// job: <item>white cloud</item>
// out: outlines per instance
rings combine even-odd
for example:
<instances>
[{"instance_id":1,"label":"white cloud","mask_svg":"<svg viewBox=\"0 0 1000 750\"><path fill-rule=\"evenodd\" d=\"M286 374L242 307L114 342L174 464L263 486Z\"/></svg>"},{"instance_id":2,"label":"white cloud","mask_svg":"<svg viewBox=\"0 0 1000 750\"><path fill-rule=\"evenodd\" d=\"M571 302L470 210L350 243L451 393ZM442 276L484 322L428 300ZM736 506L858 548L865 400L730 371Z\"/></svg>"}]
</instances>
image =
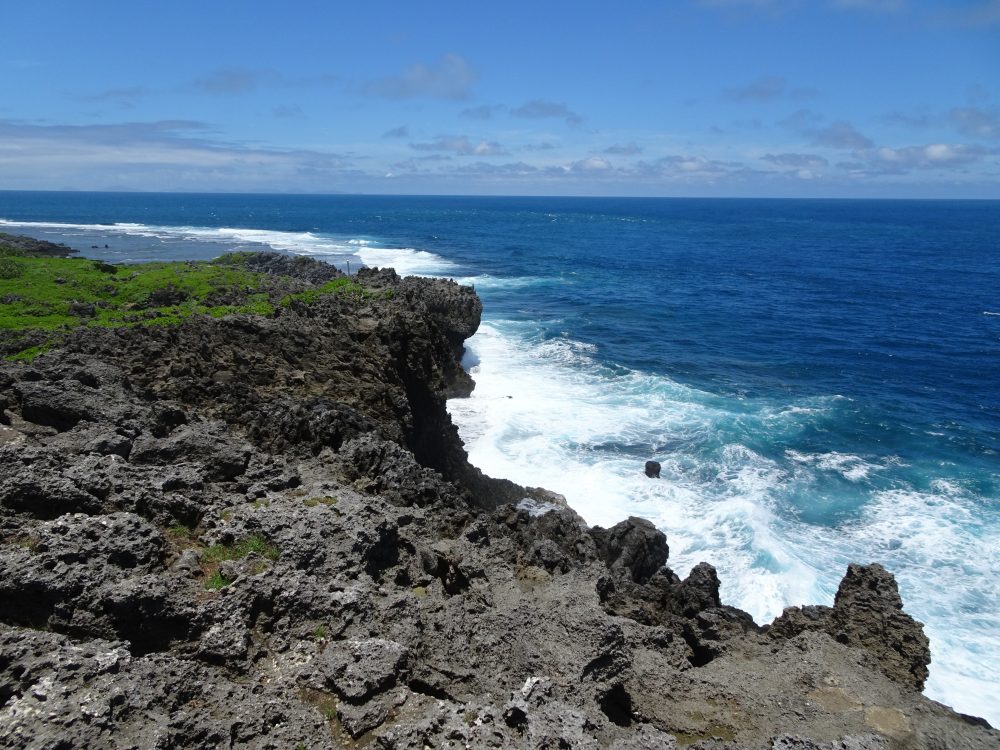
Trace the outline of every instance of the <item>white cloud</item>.
<instances>
[{"instance_id":1,"label":"white cloud","mask_svg":"<svg viewBox=\"0 0 1000 750\"><path fill-rule=\"evenodd\" d=\"M940 169L976 163L995 152L980 146L957 144L936 143L920 146L913 146L898 148L883 147L875 150L872 161L875 166L891 167L898 170L921 169Z\"/></svg>"},{"instance_id":2,"label":"white cloud","mask_svg":"<svg viewBox=\"0 0 1000 750\"><path fill-rule=\"evenodd\" d=\"M1000 139L1000 115L995 111L989 111L972 107L952 109L949 115L951 122L958 131L965 135L976 137L992 139Z\"/></svg>"},{"instance_id":3,"label":"white cloud","mask_svg":"<svg viewBox=\"0 0 1000 750\"><path fill-rule=\"evenodd\" d=\"M601 172L613 169L611 163L602 157L594 156L571 163L568 167L569 171Z\"/></svg>"},{"instance_id":4,"label":"white cloud","mask_svg":"<svg viewBox=\"0 0 1000 750\"><path fill-rule=\"evenodd\" d=\"M731 99L738 101L766 101L779 98L785 93L786 83L784 78L777 76L761 77L745 86L727 89L726 96Z\"/></svg>"},{"instance_id":5,"label":"white cloud","mask_svg":"<svg viewBox=\"0 0 1000 750\"><path fill-rule=\"evenodd\" d=\"M816 155L808 154L791 153L773 154L769 153L760 158L778 166L793 168L801 168L815 170L828 166L828 161L824 158Z\"/></svg>"},{"instance_id":6,"label":"white cloud","mask_svg":"<svg viewBox=\"0 0 1000 750\"><path fill-rule=\"evenodd\" d=\"M806 87L788 88L786 80L779 76L767 76L756 79L745 86L727 89L724 93L726 97L734 101L753 102L767 102L781 99L802 100L816 97L819 93L817 89Z\"/></svg>"},{"instance_id":7,"label":"white cloud","mask_svg":"<svg viewBox=\"0 0 1000 750\"><path fill-rule=\"evenodd\" d=\"M386 131L382 135L383 138L408 138L410 134L408 126L402 125Z\"/></svg>"},{"instance_id":8,"label":"white cloud","mask_svg":"<svg viewBox=\"0 0 1000 750\"><path fill-rule=\"evenodd\" d=\"M860 10L880 12L893 12L901 10L906 6L905 0L832 0L833 7L852 10Z\"/></svg>"},{"instance_id":9,"label":"white cloud","mask_svg":"<svg viewBox=\"0 0 1000 750\"><path fill-rule=\"evenodd\" d=\"M460 112L460 116L475 119L485 120L492 119L494 115L504 110L503 105L480 105L478 106L464 109Z\"/></svg>"},{"instance_id":10,"label":"white cloud","mask_svg":"<svg viewBox=\"0 0 1000 750\"><path fill-rule=\"evenodd\" d=\"M602 152L611 155L631 156L636 155L642 152L642 148L633 142L626 144L615 144L604 149Z\"/></svg>"},{"instance_id":11,"label":"white cloud","mask_svg":"<svg viewBox=\"0 0 1000 750\"><path fill-rule=\"evenodd\" d=\"M507 155L507 150L499 143L483 140L475 142L464 136L440 136L433 141L422 143L410 143L412 149L424 151L443 151L465 156L492 156Z\"/></svg>"},{"instance_id":12,"label":"white cloud","mask_svg":"<svg viewBox=\"0 0 1000 750\"><path fill-rule=\"evenodd\" d=\"M278 189L294 184L303 189L309 186L329 188L332 181L356 175L351 158L338 154L311 150L273 149L229 144L210 138L211 130L205 123L175 120L79 126L30 124L0 119L0 173L4 179L2 187L16 189L46 189L67 187L105 189L110 185L127 189L229 190Z\"/></svg>"},{"instance_id":13,"label":"white cloud","mask_svg":"<svg viewBox=\"0 0 1000 750\"><path fill-rule=\"evenodd\" d=\"M230 94L243 93L256 88L260 85L277 77L274 73L242 69L229 68L217 70L196 80L194 84L195 88L211 94Z\"/></svg>"},{"instance_id":14,"label":"white cloud","mask_svg":"<svg viewBox=\"0 0 1000 750\"><path fill-rule=\"evenodd\" d=\"M814 132L813 145L822 146L838 149L861 150L873 147L874 143L871 139L857 131L852 124L842 121L838 121L823 129Z\"/></svg>"},{"instance_id":15,"label":"white cloud","mask_svg":"<svg viewBox=\"0 0 1000 750\"><path fill-rule=\"evenodd\" d=\"M511 116L536 119L547 118L563 119L568 124L572 126L580 124L583 118L578 114L569 109L565 103L557 103L539 99L534 99L515 109L511 110Z\"/></svg>"},{"instance_id":16,"label":"white cloud","mask_svg":"<svg viewBox=\"0 0 1000 750\"><path fill-rule=\"evenodd\" d=\"M478 76L463 58L455 54L448 54L435 64L417 63L408 67L400 74L370 81L362 87L366 93L394 100L420 97L459 100L468 99L471 95L472 87Z\"/></svg>"},{"instance_id":17,"label":"white cloud","mask_svg":"<svg viewBox=\"0 0 1000 750\"><path fill-rule=\"evenodd\" d=\"M1000 0L988 0L985 2L981 2L959 8L949 9L943 17L947 20L958 25L974 27L986 27L1000 24Z\"/></svg>"}]
</instances>

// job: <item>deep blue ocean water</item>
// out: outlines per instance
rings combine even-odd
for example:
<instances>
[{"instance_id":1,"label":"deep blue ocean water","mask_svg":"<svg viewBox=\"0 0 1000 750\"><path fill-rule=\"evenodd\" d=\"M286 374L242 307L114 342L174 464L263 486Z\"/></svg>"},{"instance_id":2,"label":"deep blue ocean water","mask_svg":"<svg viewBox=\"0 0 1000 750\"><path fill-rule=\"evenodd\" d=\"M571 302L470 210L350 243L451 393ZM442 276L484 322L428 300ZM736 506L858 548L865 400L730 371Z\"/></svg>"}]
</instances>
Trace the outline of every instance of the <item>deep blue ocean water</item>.
<instances>
[{"instance_id":1,"label":"deep blue ocean water","mask_svg":"<svg viewBox=\"0 0 1000 750\"><path fill-rule=\"evenodd\" d=\"M111 261L214 257L224 250L267 248L315 256L340 266L389 265L404 273L448 276L476 286L485 303L484 325L469 343L466 363L478 383L473 397L448 405L475 463L491 474L562 492L590 523L612 524L632 513L649 517L668 534L672 567L681 575L703 559L719 568L724 599L766 622L792 603L830 603L848 562L878 561L896 574L908 611L926 624L934 656L928 695L1000 725L1000 408L1000 203L968 201L881 201L283 196L0 192L0 230L57 240ZM645 479L641 465L651 457L664 465L660 481Z\"/></svg>"}]
</instances>

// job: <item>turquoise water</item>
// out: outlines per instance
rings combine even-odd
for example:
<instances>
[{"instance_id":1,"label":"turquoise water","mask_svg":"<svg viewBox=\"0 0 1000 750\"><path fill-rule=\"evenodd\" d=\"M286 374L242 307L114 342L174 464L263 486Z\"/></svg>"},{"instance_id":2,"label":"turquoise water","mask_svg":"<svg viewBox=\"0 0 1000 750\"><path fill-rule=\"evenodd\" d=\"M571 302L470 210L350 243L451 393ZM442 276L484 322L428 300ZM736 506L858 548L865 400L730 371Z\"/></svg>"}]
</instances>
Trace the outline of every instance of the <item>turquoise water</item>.
<instances>
[{"instance_id":1,"label":"turquoise water","mask_svg":"<svg viewBox=\"0 0 1000 750\"><path fill-rule=\"evenodd\" d=\"M341 266L393 265L401 272L449 276L476 286L485 303L484 325L469 343L466 363L478 383L472 398L449 403L473 462L494 475L562 492L590 523L611 524L632 513L650 517L669 535L672 567L682 575L701 559L717 565L726 599L765 622L792 603L830 603L848 561L880 561L896 574L909 612L926 623L934 654L928 695L999 724L1000 615L1000 203L982 202L236 196L0 192L0 229L62 241L110 261L213 257L225 249L272 248L315 256ZM649 457L664 464L661 481L647 480L640 471Z\"/></svg>"}]
</instances>

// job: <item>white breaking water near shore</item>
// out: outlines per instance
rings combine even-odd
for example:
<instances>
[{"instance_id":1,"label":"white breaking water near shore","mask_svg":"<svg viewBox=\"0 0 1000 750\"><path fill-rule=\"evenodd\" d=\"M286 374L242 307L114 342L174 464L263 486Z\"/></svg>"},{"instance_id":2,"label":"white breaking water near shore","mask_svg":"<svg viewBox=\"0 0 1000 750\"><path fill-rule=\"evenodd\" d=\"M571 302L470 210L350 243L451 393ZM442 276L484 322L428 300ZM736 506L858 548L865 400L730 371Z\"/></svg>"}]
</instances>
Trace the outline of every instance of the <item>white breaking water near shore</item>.
<instances>
[{"instance_id":1,"label":"white breaking water near shore","mask_svg":"<svg viewBox=\"0 0 1000 750\"><path fill-rule=\"evenodd\" d=\"M875 462L847 453L790 451L782 463L762 455L734 439L742 429L795 430L799 421L833 416L841 399L835 396L788 404L735 402L657 376L635 372L610 373L592 358L592 348L570 340L540 341L531 322L487 321L469 342L466 363L477 385L470 398L450 400L449 409L469 452L470 461L488 474L561 493L588 522L608 527L632 514L649 518L668 535L670 565L682 578L697 562L708 561L719 570L723 601L750 612L759 624L767 623L792 604L830 604L848 562L881 562L896 575L907 611L925 624L933 655L926 695L966 712L1000 723L997 703L991 698L1000 652L1000 612L987 603L1000 601L1000 518L981 518L973 495L940 480L929 493L903 489L874 492L856 518L847 523L812 523L789 511L785 494L797 486L811 487L819 474L834 474L853 485L898 463L891 455ZM662 462L661 480L649 480L641 470L647 457Z\"/></svg>"}]
</instances>

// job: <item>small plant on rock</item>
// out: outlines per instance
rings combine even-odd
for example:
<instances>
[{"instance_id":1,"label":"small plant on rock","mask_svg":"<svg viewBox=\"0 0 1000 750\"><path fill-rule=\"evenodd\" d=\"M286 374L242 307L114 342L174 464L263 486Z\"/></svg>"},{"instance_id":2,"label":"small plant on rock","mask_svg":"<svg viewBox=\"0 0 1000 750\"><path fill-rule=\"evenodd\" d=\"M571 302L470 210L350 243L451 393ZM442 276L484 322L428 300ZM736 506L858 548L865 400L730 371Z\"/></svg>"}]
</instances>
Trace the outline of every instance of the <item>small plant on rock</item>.
<instances>
[{"instance_id":1,"label":"small plant on rock","mask_svg":"<svg viewBox=\"0 0 1000 750\"><path fill-rule=\"evenodd\" d=\"M172 537L183 540L189 540L193 538L193 530L186 525L178 523L172 526L168 530L168 532Z\"/></svg>"},{"instance_id":2,"label":"small plant on rock","mask_svg":"<svg viewBox=\"0 0 1000 750\"><path fill-rule=\"evenodd\" d=\"M220 571L215 571L205 582L205 589L214 591L219 590L231 584L235 580L224 575Z\"/></svg>"},{"instance_id":3,"label":"small plant on rock","mask_svg":"<svg viewBox=\"0 0 1000 750\"><path fill-rule=\"evenodd\" d=\"M269 543L265 537L259 534L255 534L228 545L220 544L213 545L206 550L203 556L203 561L209 563L216 563L229 560L235 560L244 558L250 554L255 553L272 561L278 559L280 552L279 548Z\"/></svg>"},{"instance_id":4,"label":"small plant on rock","mask_svg":"<svg viewBox=\"0 0 1000 750\"><path fill-rule=\"evenodd\" d=\"M311 497L303 500L303 504L307 507L314 507L318 505L323 505L329 507L337 504L338 498L331 496L325 496L321 497Z\"/></svg>"}]
</instances>

